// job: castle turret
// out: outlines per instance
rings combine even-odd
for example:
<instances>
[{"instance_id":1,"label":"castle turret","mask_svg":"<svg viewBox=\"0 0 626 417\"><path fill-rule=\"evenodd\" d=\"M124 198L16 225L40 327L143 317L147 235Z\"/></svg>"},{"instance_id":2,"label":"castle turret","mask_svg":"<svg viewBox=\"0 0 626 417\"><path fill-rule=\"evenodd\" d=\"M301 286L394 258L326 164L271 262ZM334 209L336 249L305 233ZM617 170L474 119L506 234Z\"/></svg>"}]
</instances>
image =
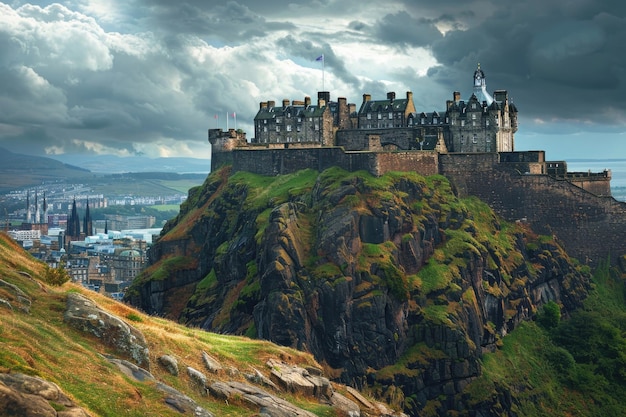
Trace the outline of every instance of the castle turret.
<instances>
[{"instance_id":1,"label":"castle turret","mask_svg":"<svg viewBox=\"0 0 626 417\"><path fill-rule=\"evenodd\" d=\"M477 68L474 73L473 78L474 84L473 93L476 97L479 103L486 102L487 105L491 105L494 100L487 91L486 86L486 80L484 72L480 69L480 63L478 63Z\"/></svg>"}]
</instances>

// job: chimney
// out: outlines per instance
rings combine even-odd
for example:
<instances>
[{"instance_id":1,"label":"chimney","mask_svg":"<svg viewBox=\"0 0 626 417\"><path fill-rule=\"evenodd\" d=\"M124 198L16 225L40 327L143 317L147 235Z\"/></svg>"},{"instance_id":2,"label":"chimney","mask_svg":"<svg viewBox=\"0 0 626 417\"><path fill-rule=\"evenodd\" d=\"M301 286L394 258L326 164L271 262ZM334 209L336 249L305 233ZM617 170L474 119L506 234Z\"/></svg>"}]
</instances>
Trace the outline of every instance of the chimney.
<instances>
[{"instance_id":1,"label":"chimney","mask_svg":"<svg viewBox=\"0 0 626 417\"><path fill-rule=\"evenodd\" d=\"M371 95L369 94L363 94L363 102L367 102L371 100Z\"/></svg>"},{"instance_id":2,"label":"chimney","mask_svg":"<svg viewBox=\"0 0 626 417\"><path fill-rule=\"evenodd\" d=\"M394 102L395 98L395 92L388 92L387 95L387 99L392 103Z\"/></svg>"},{"instance_id":3,"label":"chimney","mask_svg":"<svg viewBox=\"0 0 626 417\"><path fill-rule=\"evenodd\" d=\"M458 102L461 100L461 96L460 92L456 91L453 94L453 101Z\"/></svg>"},{"instance_id":4,"label":"chimney","mask_svg":"<svg viewBox=\"0 0 626 417\"><path fill-rule=\"evenodd\" d=\"M406 98L408 102L411 102L413 98L413 93L411 91L407 91L406 94Z\"/></svg>"},{"instance_id":5,"label":"chimney","mask_svg":"<svg viewBox=\"0 0 626 417\"><path fill-rule=\"evenodd\" d=\"M282 103L283 109L289 106L289 100L287 99L283 99Z\"/></svg>"},{"instance_id":6,"label":"chimney","mask_svg":"<svg viewBox=\"0 0 626 417\"><path fill-rule=\"evenodd\" d=\"M275 107L275 101L271 100L273 101L268 101L268 107L272 108Z\"/></svg>"},{"instance_id":7,"label":"chimney","mask_svg":"<svg viewBox=\"0 0 626 417\"><path fill-rule=\"evenodd\" d=\"M325 103L330 103L330 93L327 91L321 91L323 92L318 92L318 103L320 100L324 100Z\"/></svg>"},{"instance_id":8,"label":"chimney","mask_svg":"<svg viewBox=\"0 0 626 417\"><path fill-rule=\"evenodd\" d=\"M293 106L304 106L304 102L302 101L297 100L293 100L292 103Z\"/></svg>"},{"instance_id":9,"label":"chimney","mask_svg":"<svg viewBox=\"0 0 626 417\"><path fill-rule=\"evenodd\" d=\"M304 100L304 103L305 107L309 107L311 104L311 97L307 96L306 96Z\"/></svg>"},{"instance_id":10,"label":"chimney","mask_svg":"<svg viewBox=\"0 0 626 417\"><path fill-rule=\"evenodd\" d=\"M268 108L267 107L267 102L260 102L260 109Z\"/></svg>"}]
</instances>

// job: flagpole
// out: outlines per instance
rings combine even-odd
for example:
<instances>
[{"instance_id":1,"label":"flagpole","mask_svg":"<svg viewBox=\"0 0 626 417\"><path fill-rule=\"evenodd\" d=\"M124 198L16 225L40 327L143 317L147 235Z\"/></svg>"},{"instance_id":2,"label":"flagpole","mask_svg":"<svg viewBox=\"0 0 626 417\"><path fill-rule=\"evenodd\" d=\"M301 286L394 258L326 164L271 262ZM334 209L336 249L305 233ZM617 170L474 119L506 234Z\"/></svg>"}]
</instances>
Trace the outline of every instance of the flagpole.
<instances>
[{"instance_id":1,"label":"flagpole","mask_svg":"<svg viewBox=\"0 0 626 417\"><path fill-rule=\"evenodd\" d=\"M323 74L322 91L326 91L325 88L325 58L323 53L322 55L322 67L323 71L322 72Z\"/></svg>"},{"instance_id":2,"label":"flagpole","mask_svg":"<svg viewBox=\"0 0 626 417\"><path fill-rule=\"evenodd\" d=\"M228 120L228 113L227 111L226 118L226 131L230 130L229 129Z\"/></svg>"},{"instance_id":3,"label":"flagpole","mask_svg":"<svg viewBox=\"0 0 626 417\"><path fill-rule=\"evenodd\" d=\"M235 125L235 130L237 130L237 123L236 112L233 112L234 121Z\"/></svg>"}]
</instances>

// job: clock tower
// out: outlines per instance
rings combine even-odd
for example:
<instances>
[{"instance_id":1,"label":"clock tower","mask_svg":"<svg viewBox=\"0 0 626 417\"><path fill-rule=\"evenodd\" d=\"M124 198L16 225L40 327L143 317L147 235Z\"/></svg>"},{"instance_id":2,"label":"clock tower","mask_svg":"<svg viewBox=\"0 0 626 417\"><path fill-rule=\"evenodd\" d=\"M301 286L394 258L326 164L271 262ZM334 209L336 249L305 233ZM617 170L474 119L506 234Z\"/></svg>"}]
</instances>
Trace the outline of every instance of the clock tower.
<instances>
[{"instance_id":1,"label":"clock tower","mask_svg":"<svg viewBox=\"0 0 626 417\"><path fill-rule=\"evenodd\" d=\"M486 86L486 80L485 75L480 66L480 63L478 63L477 68L474 72L473 81L473 94L481 104L484 100L488 105L492 105L493 99L487 91Z\"/></svg>"}]
</instances>

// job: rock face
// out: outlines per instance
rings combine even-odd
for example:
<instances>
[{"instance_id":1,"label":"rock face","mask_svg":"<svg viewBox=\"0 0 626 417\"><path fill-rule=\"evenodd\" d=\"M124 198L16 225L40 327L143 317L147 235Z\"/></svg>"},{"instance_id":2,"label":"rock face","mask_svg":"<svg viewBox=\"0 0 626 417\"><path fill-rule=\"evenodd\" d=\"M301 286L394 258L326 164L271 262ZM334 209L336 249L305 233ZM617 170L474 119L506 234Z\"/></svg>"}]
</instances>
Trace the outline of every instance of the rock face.
<instances>
[{"instance_id":1,"label":"rock face","mask_svg":"<svg viewBox=\"0 0 626 417\"><path fill-rule=\"evenodd\" d=\"M251 335L312 352L320 363L324 363L338 380L362 388L370 387L389 403L400 406L415 416L431 402L437 401L440 413L464 408L463 388L479 374L481 353L494 349L499 338L533 315L547 301L557 301L565 314L580 305L588 288L588 277L577 269L552 236L538 236L522 224L504 223L477 199L456 199L445 177L435 176L427 179L408 173L387 175L377 178L331 169L319 175L308 171L262 181L239 174L229 179L225 169L211 175L203 187L192 192L178 217L169 223L150 253L152 265L130 290L128 300L144 310L215 331Z\"/></svg>"},{"instance_id":2,"label":"rock face","mask_svg":"<svg viewBox=\"0 0 626 417\"><path fill-rule=\"evenodd\" d=\"M127 324L119 318L101 309L91 300L78 293L69 293L67 299L67 306L63 321L80 330L91 334L101 339L103 343L113 348L118 352L130 359L139 366L148 369L150 365L148 348L144 336L135 328Z\"/></svg>"}]
</instances>

